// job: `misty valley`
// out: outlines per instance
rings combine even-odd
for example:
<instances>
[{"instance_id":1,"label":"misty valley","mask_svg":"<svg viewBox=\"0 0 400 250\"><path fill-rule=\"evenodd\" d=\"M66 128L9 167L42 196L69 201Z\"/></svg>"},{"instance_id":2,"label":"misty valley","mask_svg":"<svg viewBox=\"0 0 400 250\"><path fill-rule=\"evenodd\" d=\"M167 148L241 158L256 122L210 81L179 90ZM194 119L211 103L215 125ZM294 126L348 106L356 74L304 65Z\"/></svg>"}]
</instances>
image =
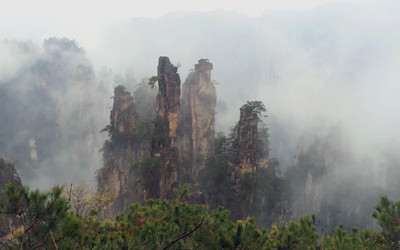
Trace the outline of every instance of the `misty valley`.
<instances>
[{"instance_id":1,"label":"misty valley","mask_svg":"<svg viewBox=\"0 0 400 250\"><path fill-rule=\"evenodd\" d=\"M70 38L49 37L39 42L32 40L0 40L0 182L0 249L400 249L400 134L398 130L398 68L400 61L389 56L400 55L397 42L400 38L390 27L380 33L379 23L371 28L377 34L361 30L350 36L371 15L368 8L353 17L337 5L302 13L267 13L258 19L223 11L208 13L175 13L153 20L138 18L113 26L103 33L102 45L95 49L85 46ZM361 22L336 23L338 12Z\"/></svg>"}]
</instances>

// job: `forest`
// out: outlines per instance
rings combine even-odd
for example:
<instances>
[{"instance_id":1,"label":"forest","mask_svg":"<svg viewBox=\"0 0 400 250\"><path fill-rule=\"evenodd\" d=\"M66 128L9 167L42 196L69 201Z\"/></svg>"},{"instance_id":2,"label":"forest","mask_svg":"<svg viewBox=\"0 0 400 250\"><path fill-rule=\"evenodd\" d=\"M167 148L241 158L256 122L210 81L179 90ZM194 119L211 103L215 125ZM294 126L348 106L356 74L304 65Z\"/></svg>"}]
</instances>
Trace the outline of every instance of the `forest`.
<instances>
[{"instance_id":1,"label":"forest","mask_svg":"<svg viewBox=\"0 0 400 250\"><path fill-rule=\"evenodd\" d=\"M360 230L355 227L348 231L341 225L328 232L322 233L314 215L300 217L299 221L291 221L287 224L266 229L258 229L253 218L232 222L229 218L229 211L221 207L211 210L205 205L194 204L188 201L189 193L187 187L175 193L173 198L168 200L147 200L144 205L136 204L131 205L129 212L119 214L113 219L103 217L102 212L109 205L110 199L102 199L102 204L93 204L93 199L81 195L85 187L55 187L46 192L31 191L27 188L11 185L6 188L6 197L1 204L1 230L4 234L6 225L13 225L13 229L0 239L1 249L161 249L180 249L184 248L209 249L399 249L399 238L400 202L393 201L384 195L374 208L373 217L382 228L380 232L369 230ZM86 206L96 208L87 213L81 208Z\"/></svg>"}]
</instances>

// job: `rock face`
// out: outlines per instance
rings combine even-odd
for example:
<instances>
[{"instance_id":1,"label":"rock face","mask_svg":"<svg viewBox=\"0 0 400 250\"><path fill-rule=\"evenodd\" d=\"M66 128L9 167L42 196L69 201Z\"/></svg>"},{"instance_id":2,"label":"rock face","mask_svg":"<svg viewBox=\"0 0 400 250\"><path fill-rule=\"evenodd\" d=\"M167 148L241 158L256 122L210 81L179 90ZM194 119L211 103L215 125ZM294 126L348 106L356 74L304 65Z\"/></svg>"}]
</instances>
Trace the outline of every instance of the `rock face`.
<instances>
[{"instance_id":1,"label":"rock face","mask_svg":"<svg viewBox=\"0 0 400 250\"><path fill-rule=\"evenodd\" d=\"M104 166L98 173L99 188L113 192L117 198L112 213L127 210L132 202L143 202L150 198L163 199L173 198L174 194L173 190L182 184L190 183L195 193L190 197L190 201L196 203L207 203L212 207L224 206L230 210L232 220L244 219L248 216L256 216L259 225L270 225L283 215L283 203L287 200L283 193L283 182L274 174L278 163L269 160L269 145L267 129L261 126L259 116L266 109L260 101L247 102L240 110L240 118L232 134L228 137L223 136L215 142L215 124L216 91L211 79L212 64L205 59L201 59L195 66L195 71L188 76L183 86L183 96L181 100L180 79L176 69L167 57L160 57L158 65L158 91L154 101L149 100L155 93L149 90L147 85L140 86L135 92L136 99L121 86L115 87L113 108L110 117L110 125L104 129L109 132L110 140L105 143L103 149ZM140 101L141 105L136 105L135 101Z\"/></svg>"},{"instance_id":2,"label":"rock face","mask_svg":"<svg viewBox=\"0 0 400 250\"><path fill-rule=\"evenodd\" d=\"M176 135L176 131L178 123L178 119L180 107L180 93L181 95L180 85L181 83L179 75L177 72L177 67L173 66L170 62L169 57L160 57L158 65L158 81L159 89L156 104L156 108L158 116L167 119L169 126L169 137L175 139Z\"/></svg>"},{"instance_id":3,"label":"rock face","mask_svg":"<svg viewBox=\"0 0 400 250\"><path fill-rule=\"evenodd\" d=\"M110 140L105 142L103 149L103 155L104 167L98 173L98 180L99 188L103 190L111 191L116 195L117 199L115 205L115 210L123 209L127 209L132 202L137 202L143 199L143 192L140 185L136 185L139 175L132 170L132 164L137 161L140 153L135 139L136 125L137 121L135 115L135 105L131 94L125 90L123 86L117 86L114 91L114 102L110 117L110 125L103 129L108 131L110 136Z\"/></svg>"},{"instance_id":4,"label":"rock face","mask_svg":"<svg viewBox=\"0 0 400 250\"><path fill-rule=\"evenodd\" d=\"M168 57L160 57L158 67L158 84L159 88L156 101L156 109L158 116L155 121L155 131L158 136L153 139L152 148L152 156L161 156L161 170L159 173L159 196L156 198L166 198L171 197L173 193L173 189L178 187L178 153L176 132L178 124L178 120L180 108L180 84L181 84L179 75L177 72L177 68L171 64Z\"/></svg>"},{"instance_id":5,"label":"rock face","mask_svg":"<svg viewBox=\"0 0 400 250\"><path fill-rule=\"evenodd\" d=\"M14 169L14 164L8 162L0 158L0 201L5 202L6 200L5 194L6 186L9 184L14 184L17 188L22 186L20 177L18 175L15 168ZM0 216L0 237L2 237L11 231L11 229L15 228L18 224L17 220L12 221Z\"/></svg>"},{"instance_id":6,"label":"rock face","mask_svg":"<svg viewBox=\"0 0 400 250\"><path fill-rule=\"evenodd\" d=\"M299 160L302 153L303 155L303 148L304 140L302 136L300 139L300 141L296 150L296 154L294 160L294 165L297 166L299 165Z\"/></svg>"},{"instance_id":7,"label":"rock face","mask_svg":"<svg viewBox=\"0 0 400 250\"><path fill-rule=\"evenodd\" d=\"M16 171L13 164L8 162L3 159L0 158L0 194L3 199L3 193L5 189L7 184L13 184L17 186L21 186L21 180Z\"/></svg>"},{"instance_id":8,"label":"rock face","mask_svg":"<svg viewBox=\"0 0 400 250\"><path fill-rule=\"evenodd\" d=\"M160 57L158 67L158 91L155 101L146 101L147 105L140 106L142 110L137 110L136 100L145 101L143 95L150 96L155 92L146 90L147 85L139 87L135 93L137 100L122 86L115 87L113 108L110 115L110 125L104 129L109 132L110 139L104 144L103 151L104 166L98 173L99 188L107 191L111 191L118 197L111 213L127 210L132 202L143 202L148 198L165 199L172 198L174 194L173 190L183 183L191 183L197 193L191 197L191 202L208 203L212 206L224 205L231 211L232 219L243 219L249 216L257 216L257 210L276 214L270 218L258 217L261 224L270 224L279 214L277 204L282 203L276 196L280 199L282 186L275 174L273 165L269 161L269 146L267 129L260 126L259 114L265 111L264 105L257 101L247 103L240 110L240 118L234 130L234 134L225 140L222 152L214 148L215 140L214 124L215 120L216 91L211 79L212 64L203 58L195 66L195 71L188 76L183 87L183 96L180 100L180 80L177 68L172 65L167 57ZM223 197L213 195L214 189L205 190L203 178L208 171L219 178L206 187L213 185L224 193ZM205 158L210 160L206 165ZM272 195L268 192L273 192L278 195Z\"/></svg>"},{"instance_id":9,"label":"rock face","mask_svg":"<svg viewBox=\"0 0 400 250\"><path fill-rule=\"evenodd\" d=\"M121 87L117 87L114 91L114 102L110 117L110 130L114 132L111 139L115 139L121 133L122 133L128 136L127 140L131 139L129 137L134 135L136 124L135 111L135 107L133 98L130 93L125 90Z\"/></svg>"},{"instance_id":10,"label":"rock face","mask_svg":"<svg viewBox=\"0 0 400 250\"><path fill-rule=\"evenodd\" d=\"M258 162L257 152L258 150L258 127L259 119L257 114L247 105L245 105L240 108L240 118L235 129L236 133L232 145L231 151L229 155L230 164L232 169L231 177L234 184L233 188L234 192L232 202L229 206L234 219L244 219L250 212L250 208L254 201L255 181L254 177L257 170Z\"/></svg>"},{"instance_id":11,"label":"rock face","mask_svg":"<svg viewBox=\"0 0 400 250\"><path fill-rule=\"evenodd\" d=\"M216 91L214 85L211 81L211 72L213 65L206 59L201 59L195 66L195 71L189 74L183 86L183 92L181 104L181 114L179 120L179 132L178 130L180 144L179 147L183 164L189 174L196 180L200 170L204 168L204 160L213 151L215 138L215 118L216 96Z\"/></svg>"},{"instance_id":12,"label":"rock face","mask_svg":"<svg viewBox=\"0 0 400 250\"><path fill-rule=\"evenodd\" d=\"M35 140L34 138L30 138L29 141L30 153L30 157L32 161L38 161L38 157L37 153Z\"/></svg>"},{"instance_id":13,"label":"rock face","mask_svg":"<svg viewBox=\"0 0 400 250\"><path fill-rule=\"evenodd\" d=\"M138 110L132 95L121 86L116 87L114 91L114 102L110 117L110 125L103 129L109 132L110 140L105 142L103 149L103 159L104 165L98 174L98 183L100 189L111 191L116 195L117 199L112 212L113 213L128 209L132 202L143 202L149 198L171 198L174 189L178 187L178 154L176 133L180 106L180 79L177 73L177 68L172 65L167 57L160 57L158 68L158 82L159 86L157 96L154 101L146 100L147 105L138 106L143 110ZM139 101L143 101L144 95L148 97L153 95L154 91L147 89L149 86L139 86L134 95L138 97ZM152 106L154 110L149 110Z\"/></svg>"},{"instance_id":14,"label":"rock face","mask_svg":"<svg viewBox=\"0 0 400 250\"><path fill-rule=\"evenodd\" d=\"M259 133L259 119L258 114L254 112L252 105L245 105L240 108L240 118L236 130L236 136L232 146L232 150L230 159L232 163L236 166L240 174L243 175L247 173L254 173L258 167L265 167L268 159L269 150L268 149L268 142L267 138L259 137L264 133ZM263 144L261 147L260 143Z\"/></svg>"}]
</instances>

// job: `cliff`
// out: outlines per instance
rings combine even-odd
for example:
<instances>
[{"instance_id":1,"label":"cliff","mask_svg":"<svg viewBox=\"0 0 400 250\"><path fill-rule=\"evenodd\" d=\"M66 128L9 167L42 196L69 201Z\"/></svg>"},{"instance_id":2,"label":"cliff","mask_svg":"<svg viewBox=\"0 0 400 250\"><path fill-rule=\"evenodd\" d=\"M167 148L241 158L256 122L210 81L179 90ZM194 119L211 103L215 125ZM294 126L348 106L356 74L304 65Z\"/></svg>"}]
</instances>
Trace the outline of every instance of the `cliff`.
<instances>
[{"instance_id":1,"label":"cliff","mask_svg":"<svg viewBox=\"0 0 400 250\"><path fill-rule=\"evenodd\" d=\"M160 157L161 162L158 179L159 181L159 193L157 198L167 198L173 196L173 190L178 187L178 167L179 169L177 140L176 133L180 108L180 95L181 91L180 86L180 78L176 67L171 64L168 57L160 57L158 65L158 92L156 102L157 117L154 122L156 135L153 139L152 144L152 156Z\"/></svg>"},{"instance_id":2,"label":"cliff","mask_svg":"<svg viewBox=\"0 0 400 250\"><path fill-rule=\"evenodd\" d=\"M263 225L269 225L284 212L277 206L284 201L282 190L283 185L280 179L276 177L275 171L277 164L269 159L269 145L267 129L260 124L260 114L266 111L263 103L258 101L248 102L240 108L240 118L230 137L222 137L216 142L214 129L216 98L216 91L211 79L212 64L203 58L195 66L195 71L188 76L183 86L183 96L180 100L180 80L177 68L173 66L167 57L160 57L157 70L158 87L154 113L150 110L152 102L139 93L152 95L147 86L141 85L134 93L141 102L146 101L149 105L140 104L143 110L139 110L130 93L120 86L115 89L113 107L110 117L110 125L105 128L109 133L111 139L103 145L104 167L99 173L99 187L115 193L118 198L113 212L127 209L132 202L143 202L148 198L167 199L174 197L174 189L189 182L197 193L191 197L191 202L206 203L212 207L225 206L230 210L232 219L243 219L249 216L258 216L257 222ZM268 219L259 215L269 211Z\"/></svg>"},{"instance_id":3,"label":"cliff","mask_svg":"<svg viewBox=\"0 0 400 250\"><path fill-rule=\"evenodd\" d=\"M7 185L12 184L17 188L22 186L20 178L13 164L4 160L4 159L0 158L0 200L3 204L6 203L6 198L5 193ZM0 215L0 237L2 237L19 226L20 226L19 220L15 218L11 220L3 215Z\"/></svg>"},{"instance_id":4,"label":"cliff","mask_svg":"<svg viewBox=\"0 0 400 250\"><path fill-rule=\"evenodd\" d=\"M21 180L17 173L17 172L13 164L4 160L5 159L0 158L0 197L3 198L4 196L4 192L8 184L13 184L17 186L21 186Z\"/></svg>"},{"instance_id":5,"label":"cliff","mask_svg":"<svg viewBox=\"0 0 400 250\"><path fill-rule=\"evenodd\" d=\"M207 160L204 169L200 171L200 178L201 188L204 192L207 203L210 207L215 208L219 206L223 206L230 210L230 216L232 220L241 220L250 216L254 216L258 225L269 226L275 223L286 220L289 213L288 196L284 181L275 175L279 164L275 159L269 159L269 140L268 130L261 121L261 114L266 111L263 103L259 101L253 101L243 105L240 109L240 116L239 120L229 136L219 135L216 139L215 148L213 153Z\"/></svg>"},{"instance_id":6,"label":"cliff","mask_svg":"<svg viewBox=\"0 0 400 250\"><path fill-rule=\"evenodd\" d=\"M121 86L115 87L113 108L110 115L110 124L103 131L108 131L110 140L106 141L103 147L103 168L98 171L98 180L99 188L112 192L116 195L117 199L112 212L116 212L128 209L132 202L143 202L149 198L170 198L173 194L173 190L178 187L178 150L176 146L176 132L178 120L180 103L180 79L176 68L172 65L167 57L160 57L158 68L158 93L154 101L148 99L156 95L148 86L142 84L134 93L138 100L134 100L130 93ZM136 101L141 102L137 105L141 110L137 110Z\"/></svg>"},{"instance_id":7,"label":"cliff","mask_svg":"<svg viewBox=\"0 0 400 250\"><path fill-rule=\"evenodd\" d=\"M139 151L138 142L136 139L136 126L137 122L134 101L130 93L126 91L124 87L119 86L114 89L114 96L113 107L110 116L110 124L104 130L109 133L110 139L106 141L103 147L103 158L104 166L98 172L98 183L99 189L104 190L111 191L116 195L117 199L113 209L116 211L127 209L132 202L137 202L142 200L143 192L141 186L136 184L140 178L140 176L137 171L132 171L132 164L138 160Z\"/></svg>"},{"instance_id":8,"label":"cliff","mask_svg":"<svg viewBox=\"0 0 400 250\"><path fill-rule=\"evenodd\" d=\"M181 92L180 85L181 83L179 75L177 72L177 67L171 64L168 57L160 57L158 65L158 82L159 90L157 95L156 104L156 108L158 116L164 118L168 121L169 129L169 137L175 139L176 135L176 131L178 123L178 119L180 107L180 96Z\"/></svg>"},{"instance_id":9,"label":"cliff","mask_svg":"<svg viewBox=\"0 0 400 250\"><path fill-rule=\"evenodd\" d=\"M249 103L240 107L240 118L237 125L236 129L236 134L235 138L233 142L231 155L230 159L232 163L236 166L241 175L244 175L246 173L254 173L258 167L260 167L267 162L269 152L268 149L268 140L260 141L259 134L259 120L260 122L259 113L255 109L254 105ZM267 143L266 145L262 145L261 142Z\"/></svg>"},{"instance_id":10,"label":"cliff","mask_svg":"<svg viewBox=\"0 0 400 250\"><path fill-rule=\"evenodd\" d=\"M211 81L211 72L213 65L206 59L201 59L195 66L195 71L189 74L183 85L183 91L181 103L181 114L179 118L179 127L178 131L180 144L179 146L182 162L189 175L197 181L199 172L204 167L204 160L209 157L213 150L215 141L215 118L216 96L216 91L214 85Z\"/></svg>"},{"instance_id":11,"label":"cliff","mask_svg":"<svg viewBox=\"0 0 400 250\"><path fill-rule=\"evenodd\" d=\"M236 219L244 219L246 216L253 215L252 210L256 202L257 197L257 171L262 167L267 168L268 152L268 145L264 143L268 141L261 140L259 133L259 123L260 119L259 116L262 111L266 111L261 103L253 102L249 102L240 108L240 117L238 123L234 129L235 133L232 144L232 147L229 156L229 161L232 169L231 178L232 178L234 193L231 206L232 216Z\"/></svg>"}]
</instances>

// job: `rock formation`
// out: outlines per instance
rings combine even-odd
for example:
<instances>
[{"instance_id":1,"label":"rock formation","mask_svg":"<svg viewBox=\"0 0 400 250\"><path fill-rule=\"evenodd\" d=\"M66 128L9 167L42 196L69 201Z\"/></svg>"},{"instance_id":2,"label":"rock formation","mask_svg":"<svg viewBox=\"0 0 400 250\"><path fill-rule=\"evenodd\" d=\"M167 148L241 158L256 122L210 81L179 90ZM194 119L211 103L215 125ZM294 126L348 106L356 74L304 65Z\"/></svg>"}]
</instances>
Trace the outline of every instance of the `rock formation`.
<instances>
[{"instance_id":1,"label":"rock formation","mask_svg":"<svg viewBox=\"0 0 400 250\"><path fill-rule=\"evenodd\" d=\"M174 139L172 142L173 144L176 137L176 131L178 123L178 119L180 107L180 93L181 95L180 85L181 83L179 75L177 72L177 67L171 64L168 57L160 57L158 67L158 81L159 89L158 93L157 98L156 108L158 116L164 118L168 121L169 129L169 137Z\"/></svg>"},{"instance_id":2,"label":"rock formation","mask_svg":"<svg viewBox=\"0 0 400 250\"><path fill-rule=\"evenodd\" d=\"M236 128L236 136L233 142L231 156L230 160L237 168L240 174L243 175L247 173L254 173L258 167L265 167L267 162L269 151L267 138L260 138L261 133L259 133L259 123L260 119L258 114L255 111L253 105L246 104L240 108L240 118Z\"/></svg>"},{"instance_id":3,"label":"rock formation","mask_svg":"<svg viewBox=\"0 0 400 250\"><path fill-rule=\"evenodd\" d=\"M204 160L209 156L213 149L215 138L215 119L216 97L216 91L214 85L211 81L211 72L213 65L206 59L201 59L195 66L195 71L189 74L183 86L183 91L181 105L181 114L179 120L179 139L180 143L179 148L183 164L189 174L197 181L199 171L204 168Z\"/></svg>"},{"instance_id":4,"label":"rock formation","mask_svg":"<svg viewBox=\"0 0 400 250\"><path fill-rule=\"evenodd\" d=\"M234 193L232 201L229 205L233 219L242 219L251 214L251 210L254 205L256 198L256 172L259 167L265 167L260 165L267 162L268 154L268 146L262 145L259 136L259 114L256 112L253 104L249 103L240 107L240 118L234 130L236 132L232 143L232 147L229 155L229 159L232 170L231 177L233 184Z\"/></svg>"},{"instance_id":5,"label":"rock formation","mask_svg":"<svg viewBox=\"0 0 400 250\"><path fill-rule=\"evenodd\" d=\"M4 160L0 157L0 201L4 203L5 201L6 203L6 198L5 193L7 185L12 184L16 186L17 188L22 186L20 177L19 177L15 168L13 164ZM18 219L11 220L6 217L3 217L3 215L0 215L0 237L2 237L8 233L14 228L19 225L18 223Z\"/></svg>"},{"instance_id":6,"label":"rock formation","mask_svg":"<svg viewBox=\"0 0 400 250\"><path fill-rule=\"evenodd\" d=\"M134 202L142 202L149 198L169 198L173 194L173 190L178 187L178 150L176 146L176 132L178 120L180 103L180 79L177 73L177 68L172 65L167 57L160 57L158 68L158 93L155 102L147 101L148 104L155 103L155 110L146 113L142 110L137 111L134 99L128 91L122 86L116 87L114 91L114 102L110 117L110 124L104 130L109 132L110 140L105 142L103 149L103 158L104 166L98 173L99 188L112 192L116 195L117 199L112 212L115 212L128 209L130 204ZM146 90L147 86L141 86L135 93L136 97L145 92L151 95L152 91ZM143 100L143 96L139 96L139 101Z\"/></svg>"},{"instance_id":7,"label":"rock formation","mask_svg":"<svg viewBox=\"0 0 400 250\"><path fill-rule=\"evenodd\" d=\"M38 161L38 157L35 143L35 139L31 137L29 140L30 153L30 157L32 161Z\"/></svg>"},{"instance_id":8,"label":"rock formation","mask_svg":"<svg viewBox=\"0 0 400 250\"><path fill-rule=\"evenodd\" d=\"M108 131L110 136L110 140L105 142L103 149L103 155L104 167L99 170L98 175L98 180L99 188L103 190L111 191L116 195L117 199L115 205L115 210L123 209L127 209L132 202L137 202L142 200L143 192L141 186L136 184L139 179L139 175L132 170L132 165L137 159L139 154L135 135L136 129L135 105L131 94L125 90L123 86L117 86L114 91L114 102L110 117L110 124L104 130Z\"/></svg>"},{"instance_id":9,"label":"rock formation","mask_svg":"<svg viewBox=\"0 0 400 250\"><path fill-rule=\"evenodd\" d=\"M294 165L297 166L299 165L299 161L300 161L301 154L303 154L303 150L304 138L302 137L301 136L300 141L298 145L296 150L296 154L294 160Z\"/></svg>"},{"instance_id":10,"label":"rock formation","mask_svg":"<svg viewBox=\"0 0 400 250\"><path fill-rule=\"evenodd\" d=\"M161 169L159 177L159 198L166 198L171 197L173 193L173 189L178 187L178 153L176 133L180 108L180 78L176 67L171 64L168 57L160 57L158 67L158 84L159 88L157 96L156 109L158 116L155 121L155 132L159 135L153 139L152 147L152 151L161 157Z\"/></svg>"},{"instance_id":11,"label":"rock formation","mask_svg":"<svg viewBox=\"0 0 400 250\"><path fill-rule=\"evenodd\" d=\"M282 203L282 184L275 174L275 165L269 162L269 146L267 128L260 126L260 114L266 110L260 101L249 102L240 109L240 117L232 137L226 137L222 151L215 148L215 134L214 130L216 99L216 91L211 79L212 64L203 58L195 66L195 71L188 76L183 87L183 96L180 100L180 80L177 68L172 65L167 57L160 57L158 67L158 90L154 112L148 109L150 105L142 105L147 111L138 111L134 99L122 86L115 88L113 108L110 117L110 125L104 129L109 132L110 140L105 143L103 148L104 164L98 175L99 188L114 192L117 197L113 212L126 210L132 202L142 202L150 198L165 199L172 198L174 194L173 190L183 184L189 182L197 193L189 199L196 203L207 203L212 207L223 205L230 209L234 220L257 215L256 209L276 214L267 219L259 216L261 223L270 225L281 213L277 204ZM140 93L147 93L146 86L141 86L136 92L137 99L144 100ZM222 195L214 195L215 189L221 190ZM208 182L213 177L218 178ZM274 191L274 195L267 193ZM146 101L150 104L155 102Z\"/></svg>"},{"instance_id":12,"label":"rock formation","mask_svg":"<svg viewBox=\"0 0 400 250\"><path fill-rule=\"evenodd\" d=\"M0 194L3 199L3 193L5 189L7 184L13 184L17 186L21 186L21 180L17 173L17 172L13 164L4 160L5 159L0 158Z\"/></svg>"}]
</instances>

